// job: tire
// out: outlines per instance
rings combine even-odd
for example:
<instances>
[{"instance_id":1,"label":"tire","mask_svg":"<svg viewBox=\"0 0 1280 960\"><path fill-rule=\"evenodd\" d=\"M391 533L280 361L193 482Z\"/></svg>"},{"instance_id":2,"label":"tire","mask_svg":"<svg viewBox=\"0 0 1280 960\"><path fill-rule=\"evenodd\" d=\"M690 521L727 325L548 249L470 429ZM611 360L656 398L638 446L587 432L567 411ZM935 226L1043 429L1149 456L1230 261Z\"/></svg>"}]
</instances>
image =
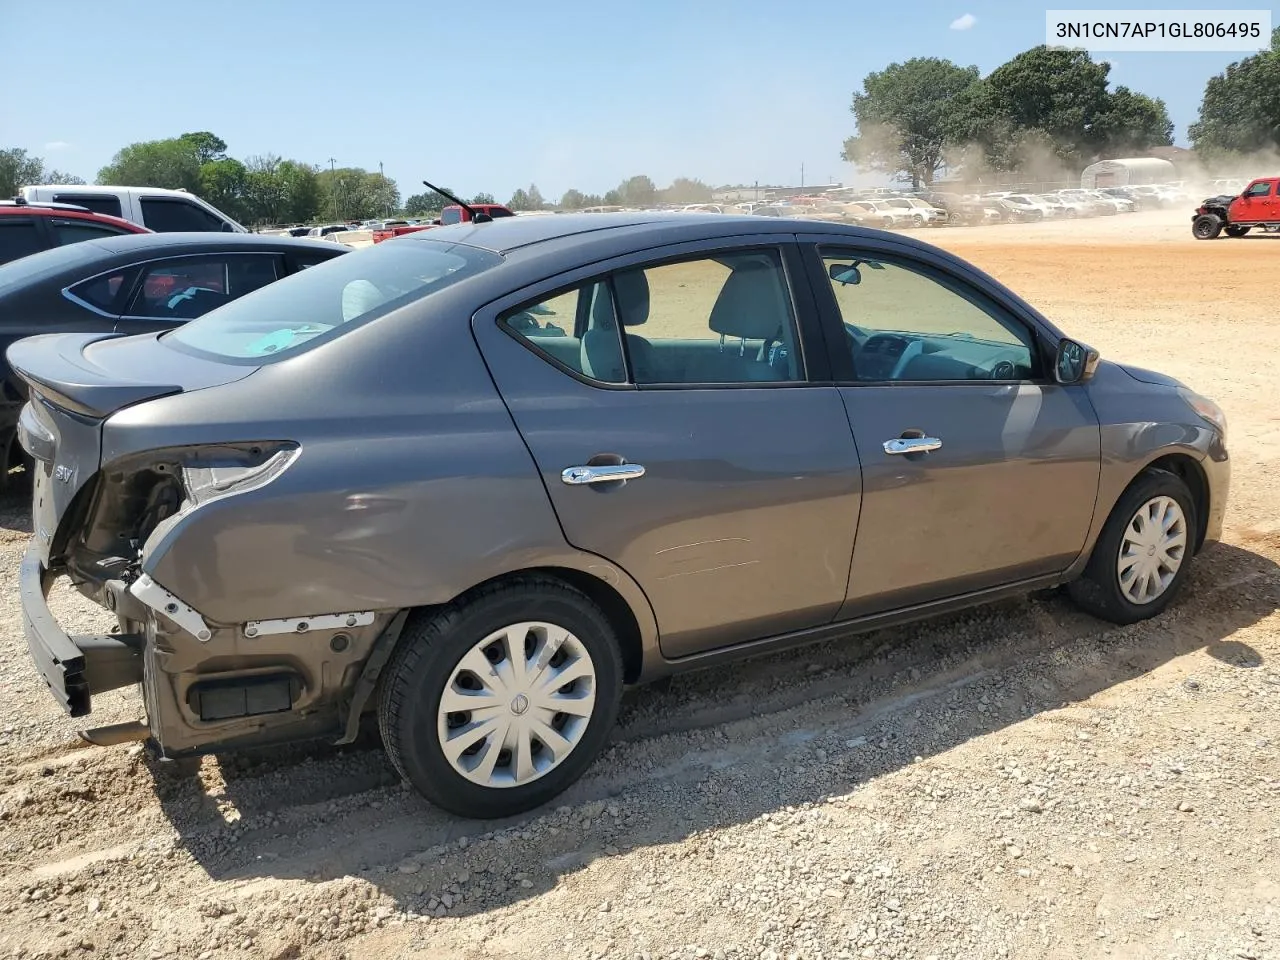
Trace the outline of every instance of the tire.
<instances>
[{"instance_id":1,"label":"tire","mask_svg":"<svg viewBox=\"0 0 1280 960\"><path fill-rule=\"evenodd\" d=\"M1208 240L1216 239L1221 233L1224 225L1222 219L1215 214L1201 214L1194 219L1192 230L1195 239Z\"/></svg>"},{"instance_id":2,"label":"tire","mask_svg":"<svg viewBox=\"0 0 1280 960\"><path fill-rule=\"evenodd\" d=\"M598 755L614 727L622 690L622 660L616 632L599 608L578 590L551 578L525 576L482 588L443 609L410 617L381 685L377 716L384 746L396 770L426 798L443 809L463 817L489 819L518 815L548 802L576 781ZM501 679L511 674L506 637L512 637L537 658L554 636L550 630L568 631L557 651L540 669L588 668L590 677L572 681L572 691L563 696L564 687L543 693L565 707L594 695L585 716L540 709L533 687ZM447 688L453 697L472 695L503 710L492 718L504 726L484 725L492 732L479 738L453 762L446 756L443 742L450 732L481 725L470 712L439 713ZM509 750L504 737L521 723L542 723L546 745L533 734ZM465 665L478 659L489 670L484 685ZM557 759L548 736L559 736L567 746L562 758ZM518 755L527 760L523 774L517 768ZM564 650L570 653L557 667L556 660ZM479 645L488 641L489 660ZM489 666L508 662L507 670Z\"/></svg>"},{"instance_id":3,"label":"tire","mask_svg":"<svg viewBox=\"0 0 1280 960\"><path fill-rule=\"evenodd\" d=\"M927 218L919 215L913 216L913 224L915 228L923 228L928 224Z\"/></svg>"},{"instance_id":4,"label":"tire","mask_svg":"<svg viewBox=\"0 0 1280 960\"><path fill-rule=\"evenodd\" d=\"M1229 238L1238 238L1243 237L1248 234L1250 227L1246 226L1232 225L1227 225L1224 231Z\"/></svg>"},{"instance_id":5,"label":"tire","mask_svg":"<svg viewBox=\"0 0 1280 960\"><path fill-rule=\"evenodd\" d=\"M1174 474L1160 470L1149 470L1140 475L1116 503L1096 543L1082 576L1068 585L1068 592L1077 605L1092 615L1117 624L1130 624L1156 616L1174 600L1184 581L1194 552L1194 540L1198 527L1194 500L1186 484ZM1170 503L1175 504L1182 517L1169 529L1176 531L1180 522L1182 542L1176 569L1171 576L1150 599L1137 603L1122 581L1122 549L1129 564L1131 589L1141 590L1142 571L1156 565L1158 579L1168 573L1158 561L1160 547L1152 546L1149 555L1141 550L1142 535L1137 530L1140 512L1148 519L1154 510L1162 521L1176 514L1167 508ZM1163 524L1147 520L1147 531L1158 531ZM1153 558L1144 564L1146 556Z\"/></svg>"}]
</instances>

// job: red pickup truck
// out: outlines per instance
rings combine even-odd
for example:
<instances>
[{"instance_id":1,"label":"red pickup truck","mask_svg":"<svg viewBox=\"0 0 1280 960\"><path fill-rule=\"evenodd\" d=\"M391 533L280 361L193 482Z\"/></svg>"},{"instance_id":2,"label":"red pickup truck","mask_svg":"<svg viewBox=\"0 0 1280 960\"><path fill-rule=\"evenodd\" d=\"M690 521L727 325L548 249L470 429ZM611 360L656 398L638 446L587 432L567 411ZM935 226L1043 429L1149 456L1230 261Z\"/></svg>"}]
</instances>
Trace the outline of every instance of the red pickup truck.
<instances>
[{"instance_id":1,"label":"red pickup truck","mask_svg":"<svg viewBox=\"0 0 1280 960\"><path fill-rule=\"evenodd\" d=\"M1237 196L1224 195L1206 199L1197 209L1193 217L1193 235L1198 239L1216 239L1223 231L1230 237L1242 237L1255 227L1267 232L1280 232L1280 177L1255 179Z\"/></svg>"},{"instance_id":2,"label":"red pickup truck","mask_svg":"<svg viewBox=\"0 0 1280 960\"><path fill-rule=\"evenodd\" d=\"M455 204L444 207L439 218L427 224L392 226L386 229L373 231L373 242L377 243L402 235L441 226L471 221L473 212L487 215L491 219L514 216L513 212L503 204L470 204L465 207Z\"/></svg>"}]
</instances>

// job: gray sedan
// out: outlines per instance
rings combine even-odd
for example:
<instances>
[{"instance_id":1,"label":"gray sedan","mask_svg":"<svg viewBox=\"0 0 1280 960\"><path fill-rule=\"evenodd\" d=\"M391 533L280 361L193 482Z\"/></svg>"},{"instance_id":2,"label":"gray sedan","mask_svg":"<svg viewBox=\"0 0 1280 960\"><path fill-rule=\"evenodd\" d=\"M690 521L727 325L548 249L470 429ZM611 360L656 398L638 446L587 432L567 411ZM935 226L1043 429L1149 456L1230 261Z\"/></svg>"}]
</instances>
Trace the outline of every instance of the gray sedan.
<instances>
[{"instance_id":1,"label":"gray sedan","mask_svg":"<svg viewBox=\"0 0 1280 960\"><path fill-rule=\"evenodd\" d=\"M1161 374L1101 360L1008 289L952 255L897 235L830 223L723 216L622 214L511 219L425 231L349 254L273 284L167 333L108 339L93 333L30 338L7 353L33 395L20 420L21 443L37 462L33 540L20 575L30 653L53 694L74 717L89 714L94 693L141 682L147 721L86 732L97 743L139 737L165 758L306 737L349 743L371 709L395 767L429 799L464 816L507 816L548 802L583 773L607 740L623 687L677 671L932 615L1061 583L1086 610L1118 624L1158 615L1176 596L1195 552L1220 537L1229 478L1223 413L1210 401ZM60 574L120 618L117 634L68 636L44 600Z\"/></svg>"}]
</instances>

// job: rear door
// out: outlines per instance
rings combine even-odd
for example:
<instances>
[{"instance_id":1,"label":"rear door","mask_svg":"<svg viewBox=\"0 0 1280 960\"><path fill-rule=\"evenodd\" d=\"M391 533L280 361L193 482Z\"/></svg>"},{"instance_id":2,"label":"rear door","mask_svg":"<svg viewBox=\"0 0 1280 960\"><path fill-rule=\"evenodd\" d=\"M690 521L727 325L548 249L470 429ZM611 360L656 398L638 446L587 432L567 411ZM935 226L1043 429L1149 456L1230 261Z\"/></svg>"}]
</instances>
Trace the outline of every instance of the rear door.
<instances>
[{"instance_id":1,"label":"rear door","mask_svg":"<svg viewBox=\"0 0 1280 960\"><path fill-rule=\"evenodd\" d=\"M857 456L839 392L830 383L808 289L791 238L757 237L670 247L561 276L499 301L477 313L473 328L489 368L533 457L569 543L614 562L640 584L654 609L664 655L671 658L829 623L844 599L862 484Z\"/></svg>"},{"instance_id":2,"label":"rear door","mask_svg":"<svg viewBox=\"0 0 1280 960\"><path fill-rule=\"evenodd\" d=\"M1058 385L1046 376L1047 365L1034 323L974 275L959 274L937 255L890 245L851 245L846 237L809 247L809 262L833 342L842 342L832 361L862 460L863 502L843 619L894 610L1060 572L1079 556L1092 520L1100 472L1100 429L1083 387Z\"/></svg>"},{"instance_id":3,"label":"rear door","mask_svg":"<svg viewBox=\"0 0 1280 960\"><path fill-rule=\"evenodd\" d=\"M41 218L28 216L12 215L0 215L0 265L46 249L51 244L45 235Z\"/></svg>"}]
</instances>

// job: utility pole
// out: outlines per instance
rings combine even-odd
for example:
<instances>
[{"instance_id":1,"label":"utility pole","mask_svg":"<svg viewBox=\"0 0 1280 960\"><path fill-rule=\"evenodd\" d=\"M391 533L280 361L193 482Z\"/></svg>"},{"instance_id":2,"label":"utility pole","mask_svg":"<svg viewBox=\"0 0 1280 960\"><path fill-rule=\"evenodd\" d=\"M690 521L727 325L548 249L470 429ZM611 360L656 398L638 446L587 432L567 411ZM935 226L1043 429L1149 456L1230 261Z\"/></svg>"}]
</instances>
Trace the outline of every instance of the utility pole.
<instances>
[{"instance_id":1,"label":"utility pole","mask_svg":"<svg viewBox=\"0 0 1280 960\"><path fill-rule=\"evenodd\" d=\"M386 185L385 176L383 170L383 162L379 160L379 172L381 183L380 185L383 190L384 200L384 216L390 216L390 207L387 193L385 189Z\"/></svg>"},{"instance_id":2,"label":"utility pole","mask_svg":"<svg viewBox=\"0 0 1280 960\"><path fill-rule=\"evenodd\" d=\"M759 188L758 179L754 183L754 190L755 194L754 198L757 203L759 200Z\"/></svg>"},{"instance_id":3,"label":"utility pole","mask_svg":"<svg viewBox=\"0 0 1280 960\"><path fill-rule=\"evenodd\" d=\"M803 188L805 184L805 167L803 161L801 165L800 178L800 186Z\"/></svg>"},{"instance_id":4,"label":"utility pole","mask_svg":"<svg viewBox=\"0 0 1280 960\"><path fill-rule=\"evenodd\" d=\"M331 165L331 192L333 199L333 218L336 222L338 218L338 208L337 185L335 166L336 162L335 158L330 157L329 161Z\"/></svg>"}]
</instances>

